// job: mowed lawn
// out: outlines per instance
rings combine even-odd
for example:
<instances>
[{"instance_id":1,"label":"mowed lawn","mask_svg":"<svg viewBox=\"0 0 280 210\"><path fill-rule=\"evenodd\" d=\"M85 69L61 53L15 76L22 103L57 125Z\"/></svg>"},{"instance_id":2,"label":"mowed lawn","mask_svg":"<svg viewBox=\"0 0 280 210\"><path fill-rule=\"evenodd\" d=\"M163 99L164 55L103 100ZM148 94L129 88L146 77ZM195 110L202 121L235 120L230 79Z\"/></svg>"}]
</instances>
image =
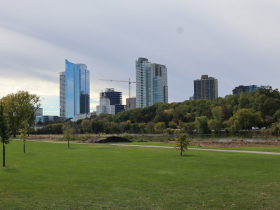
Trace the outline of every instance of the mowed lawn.
<instances>
[{"instance_id":1,"label":"mowed lawn","mask_svg":"<svg viewBox=\"0 0 280 210\"><path fill-rule=\"evenodd\" d=\"M216 152L187 150L188 156L179 156L179 151L171 149L156 148L127 147L104 145L90 145L72 144L71 149L67 149L67 144L35 142L27 142L26 147L27 154L22 154L22 141L12 141L6 148L6 168L0 167L0 209L280 209L280 157L272 155ZM2 147L0 148L1 156L0 160L2 166Z\"/></svg>"}]
</instances>

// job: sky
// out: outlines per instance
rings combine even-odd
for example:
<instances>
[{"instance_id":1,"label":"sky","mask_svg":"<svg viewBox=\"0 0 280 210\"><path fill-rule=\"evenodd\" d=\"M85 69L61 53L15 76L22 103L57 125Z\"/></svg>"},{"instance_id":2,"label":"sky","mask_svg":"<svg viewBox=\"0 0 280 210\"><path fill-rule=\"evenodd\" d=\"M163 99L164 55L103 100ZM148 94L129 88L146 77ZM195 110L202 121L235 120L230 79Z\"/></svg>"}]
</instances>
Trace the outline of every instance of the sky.
<instances>
[{"instance_id":1,"label":"sky","mask_svg":"<svg viewBox=\"0 0 280 210\"><path fill-rule=\"evenodd\" d=\"M50 0L46 1L30 0L0 0L0 98L8 94L23 90L41 96L44 115L59 115L59 72L65 71L65 58L74 63L85 63L90 71L90 77L91 111L95 110L99 102L99 93L106 88L113 88L117 91L123 92L123 105L128 95L128 83L103 81L98 79L130 80L135 81L135 61L140 57L148 58L150 62L166 65L168 73L169 102L181 102L189 99L193 94L193 81L200 78L203 73L218 79L218 95L222 97L232 93L232 89L240 85L269 85L273 88L280 88L279 80L280 74L280 1L274 0L139 0ZM134 82L131 86L131 97L136 95Z\"/></svg>"}]
</instances>

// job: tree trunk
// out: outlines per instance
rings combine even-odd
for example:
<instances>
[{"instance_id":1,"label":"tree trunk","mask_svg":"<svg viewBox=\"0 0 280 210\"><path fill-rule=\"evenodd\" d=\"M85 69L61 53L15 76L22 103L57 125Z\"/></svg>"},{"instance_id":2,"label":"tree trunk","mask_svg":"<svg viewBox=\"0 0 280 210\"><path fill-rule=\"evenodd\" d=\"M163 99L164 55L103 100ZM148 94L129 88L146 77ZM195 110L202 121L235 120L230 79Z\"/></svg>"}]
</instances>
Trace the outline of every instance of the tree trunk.
<instances>
[{"instance_id":1,"label":"tree trunk","mask_svg":"<svg viewBox=\"0 0 280 210\"><path fill-rule=\"evenodd\" d=\"M3 167L5 167L5 144L3 142Z\"/></svg>"},{"instance_id":2,"label":"tree trunk","mask_svg":"<svg viewBox=\"0 0 280 210\"><path fill-rule=\"evenodd\" d=\"M13 132L13 136L15 139L16 135L16 130L14 128Z\"/></svg>"},{"instance_id":3,"label":"tree trunk","mask_svg":"<svg viewBox=\"0 0 280 210\"><path fill-rule=\"evenodd\" d=\"M68 148L70 148L69 139L68 140Z\"/></svg>"},{"instance_id":4,"label":"tree trunk","mask_svg":"<svg viewBox=\"0 0 280 210\"><path fill-rule=\"evenodd\" d=\"M25 141L23 147L23 151L25 154Z\"/></svg>"}]
</instances>

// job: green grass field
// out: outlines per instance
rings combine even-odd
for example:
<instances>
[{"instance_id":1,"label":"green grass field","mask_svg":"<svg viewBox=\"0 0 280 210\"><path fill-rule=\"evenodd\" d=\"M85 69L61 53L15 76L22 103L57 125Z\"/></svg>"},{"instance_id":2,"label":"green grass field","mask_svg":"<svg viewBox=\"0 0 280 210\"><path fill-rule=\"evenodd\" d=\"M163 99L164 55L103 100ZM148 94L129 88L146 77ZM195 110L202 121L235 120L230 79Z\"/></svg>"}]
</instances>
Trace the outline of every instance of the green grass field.
<instances>
[{"instance_id":1,"label":"green grass field","mask_svg":"<svg viewBox=\"0 0 280 210\"><path fill-rule=\"evenodd\" d=\"M129 147L102 145L88 145L72 144L69 150L66 144L34 142L28 142L26 146L27 154L22 154L22 141L12 141L6 148L6 168L0 167L0 209L280 209L280 165L279 156L270 155L197 151L191 150L187 151L188 156L179 156L179 152L174 149ZM2 164L2 147L0 148L1 156L0 160Z\"/></svg>"}]
</instances>

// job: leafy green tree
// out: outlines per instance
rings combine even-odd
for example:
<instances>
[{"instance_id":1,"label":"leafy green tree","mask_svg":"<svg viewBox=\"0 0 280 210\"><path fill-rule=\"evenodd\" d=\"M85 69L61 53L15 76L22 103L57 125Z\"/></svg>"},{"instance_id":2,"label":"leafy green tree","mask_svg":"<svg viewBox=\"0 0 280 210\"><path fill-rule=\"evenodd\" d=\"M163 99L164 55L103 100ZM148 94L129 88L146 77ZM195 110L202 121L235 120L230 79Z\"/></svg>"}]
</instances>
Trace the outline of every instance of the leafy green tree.
<instances>
[{"instance_id":1,"label":"leafy green tree","mask_svg":"<svg viewBox=\"0 0 280 210\"><path fill-rule=\"evenodd\" d=\"M131 127L132 124L130 120L127 120L126 123L125 127L125 131L130 131Z\"/></svg>"},{"instance_id":2,"label":"leafy green tree","mask_svg":"<svg viewBox=\"0 0 280 210\"><path fill-rule=\"evenodd\" d=\"M3 145L3 167L5 167L5 144L9 144L10 140L9 142L9 136L8 123L7 118L4 113L4 109L3 104L1 101L0 112L0 134L1 142Z\"/></svg>"},{"instance_id":3,"label":"leafy green tree","mask_svg":"<svg viewBox=\"0 0 280 210\"><path fill-rule=\"evenodd\" d=\"M175 147L176 149L180 150L180 154L182 157L182 153L187 149L188 149L188 145L190 144L189 142L191 141L187 140L187 134L185 134L181 132L176 132Z\"/></svg>"},{"instance_id":4,"label":"leafy green tree","mask_svg":"<svg viewBox=\"0 0 280 210\"><path fill-rule=\"evenodd\" d=\"M150 134L155 132L155 123L151 122L150 122L148 124L147 122L146 131L147 133L151 133Z\"/></svg>"},{"instance_id":5,"label":"leafy green tree","mask_svg":"<svg viewBox=\"0 0 280 210\"><path fill-rule=\"evenodd\" d=\"M211 112L212 112L212 115L214 119L212 119L208 121L208 125L210 129L215 131L215 133L216 133L221 130L221 129L223 125L222 119L223 117L223 112L221 107L220 106L216 106L218 107L213 108Z\"/></svg>"},{"instance_id":6,"label":"leafy green tree","mask_svg":"<svg viewBox=\"0 0 280 210\"><path fill-rule=\"evenodd\" d=\"M16 135L16 131L17 131L24 120L29 119L29 122L34 122L35 118L35 112L41 105L41 101L40 97L35 94L30 94L29 92L25 91L18 91L18 92L14 94L10 94L2 98L1 100L4 105L6 115L7 114L9 121L10 128L13 132L13 136L15 137Z\"/></svg>"},{"instance_id":7,"label":"leafy green tree","mask_svg":"<svg viewBox=\"0 0 280 210\"><path fill-rule=\"evenodd\" d=\"M276 99L272 98L267 98L263 104L262 102L259 106L259 110L261 111L261 115L264 119L267 116L273 116L275 113L279 108L279 103Z\"/></svg>"},{"instance_id":8,"label":"leafy green tree","mask_svg":"<svg viewBox=\"0 0 280 210\"><path fill-rule=\"evenodd\" d=\"M23 141L23 151L25 154L25 146L27 137L28 127L28 121L26 120L24 121L23 121L21 125L23 127L19 130L20 132L20 139L24 140Z\"/></svg>"},{"instance_id":9,"label":"leafy green tree","mask_svg":"<svg viewBox=\"0 0 280 210\"><path fill-rule=\"evenodd\" d=\"M125 130L126 123L125 122L121 122L119 125L119 128L121 132L122 134Z\"/></svg>"},{"instance_id":10,"label":"leafy green tree","mask_svg":"<svg viewBox=\"0 0 280 210\"><path fill-rule=\"evenodd\" d=\"M227 105L226 104L222 104L221 106L223 114L223 116L222 121L226 121L226 120L230 119L231 115L232 116L230 111Z\"/></svg>"},{"instance_id":11,"label":"leafy green tree","mask_svg":"<svg viewBox=\"0 0 280 210\"><path fill-rule=\"evenodd\" d=\"M233 117L231 117L229 121L229 125L231 128L234 124L235 127L235 121L238 120L238 124L239 122L241 128L245 128L246 129L253 126L259 126L263 121L262 117L261 116L260 112L253 113L251 110L247 109L240 109L235 113Z\"/></svg>"},{"instance_id":12,"label":"leafy green tree","mask_svg":"<svg viewBox=\"0 0 280 210\"><path fill-rule=\"evenodd\" d=\"M200 117L196 117L196 127L200 133L204 134L208 133L209 130L208 125L207 117L206 116L202 116Z\"/></svg>"},{"instance_id":13,"label":"leafy green tree","mask_svg":"<svg viewBox=\"0 0 280 210\"><path fill-rule=\"evenodd\" d=\"M176 129L178 125L177 126L176 122L172 121L170 122L169 122L168 126L173 129Z\"/></svg>"},{"instance_id":14,"label":"leafy green tree","mask_svg":"<svg viewBox=\"0 0 280 210\"><path fill-rule=\"evenodd\" d=\"M82 129L83 127L84 132L88 132L90 128L90 120L88 119L83 119L81 123Z\"/></svg>"},{"instance_id":15,"label":"leafy green tree","mask_svg":"<svg viewBox=\"0 0 280 210\"><path fill-rule=\"evenodd\" d=\"M141 133L144 133L145 132L146 124L144 123L140 123L139 126L140 130L141 128Z\"/></svg>"},{"instance_id":16,"label":"leafy green tree","mask_svg":"<svg viewBox=\"0 0 280 210\"><path fill-rule=\"evenodd\" d=\"M68 141L68 148L70 148L70 144L69 142L72 138L73 140L73 135L74 131L72 127L71 126L70 121L66 122L65 121L63 128L63 134L64 140Z\"/></svg>"},{"instance_id":17,"label":"leafy green tree","mask_svg":"<svg viewBox=\"0 0 280 210\"><path fill-rule=\"evenodd\" d=\"M163 131L164 131L166 127L164 122L159 122L155 124L154 129L156 133L163 133Z\"/></svg>"},{"instance_id":18,"label":"leafy green tree","mask_svg":"<svg viewBox=\"0 0 280 210\"><path fill-rule=\"evenodd\" d=\"M246 108L249 103L250 103L246 93L242 92L241 92L238 100L239 104L239 109Z\"/></svg>"},{"instance_id":19,"label":"leafy green tree","mask_svg":"<svg viewBox=\"0 0 280 210\"><path fill-rule=\"evenodd\" d=\"M195 130L197 125L196 124L195 122L191 122L183 124L183 129L186 133L191 134L193 134Z\"/></svg>"}]
</instances>

